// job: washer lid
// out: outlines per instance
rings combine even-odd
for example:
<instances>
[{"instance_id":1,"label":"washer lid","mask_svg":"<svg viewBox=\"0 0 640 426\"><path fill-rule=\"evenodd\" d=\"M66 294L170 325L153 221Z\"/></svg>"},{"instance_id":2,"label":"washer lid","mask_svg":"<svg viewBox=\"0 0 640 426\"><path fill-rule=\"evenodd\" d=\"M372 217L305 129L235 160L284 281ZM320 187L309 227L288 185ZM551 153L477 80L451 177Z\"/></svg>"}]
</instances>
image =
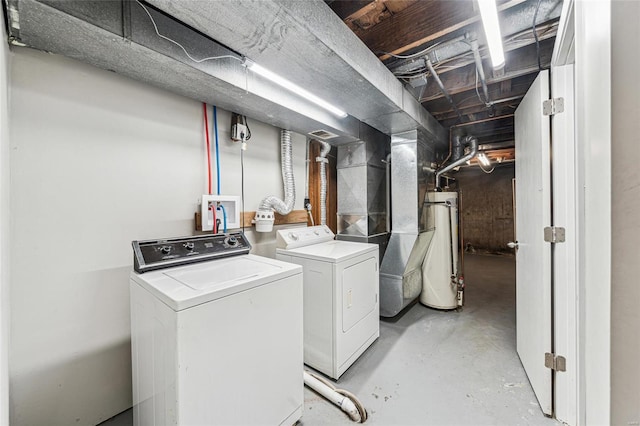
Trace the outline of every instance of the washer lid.
<instances>
[{"instance_id":1,"label":"washer lid","mask_svg":"<svg viewBox=\"0 0 640 426\"><path fill-rule=\"evenodd\" d=\"M174 310L178 311L227 296L303 272L300 266L291 264L268 258L252 255L243 255L230 258L225 258L206 262L139 274L132 271L131 279L149 291Z\"/></svg>"},{"instance_id":2,"label":"washer lid","mask_svg":"<svg viewBox=\"0 0 640 426\"><path fill-rule=\"evenodd\" d=\"M375 244L353 242L338 240L331 241L292 249L277 249L276 253L330 262L341 262L347 260L365 253L374 252L378 254L379 246Z\"/></svg>"}]
</instances>

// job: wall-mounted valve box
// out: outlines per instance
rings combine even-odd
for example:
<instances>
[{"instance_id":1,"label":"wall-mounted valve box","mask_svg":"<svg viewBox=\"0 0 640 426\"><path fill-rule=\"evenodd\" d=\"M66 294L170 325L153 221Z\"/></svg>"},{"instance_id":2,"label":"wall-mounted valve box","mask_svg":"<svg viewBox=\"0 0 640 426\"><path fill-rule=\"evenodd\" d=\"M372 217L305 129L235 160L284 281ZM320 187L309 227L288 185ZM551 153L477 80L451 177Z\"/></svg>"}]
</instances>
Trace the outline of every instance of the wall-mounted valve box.
<instances>
[{"instance_id":1,"label":"wall-mounted valve box","mask_svg":"<svg viewBox=\"0 0 640 426\"><path fill-rule=\"evenodd\" d=\"M239 196L227 195L210 195L206 194L202 196L200 214L200 225L202 231L213 231L214 207L216 210L216 216L220 224L220 230L222 230L224 225L224 218L226 215L226 229L232 229L241 228L240 219L241 201Z\"/></svg>"}]
</instances>

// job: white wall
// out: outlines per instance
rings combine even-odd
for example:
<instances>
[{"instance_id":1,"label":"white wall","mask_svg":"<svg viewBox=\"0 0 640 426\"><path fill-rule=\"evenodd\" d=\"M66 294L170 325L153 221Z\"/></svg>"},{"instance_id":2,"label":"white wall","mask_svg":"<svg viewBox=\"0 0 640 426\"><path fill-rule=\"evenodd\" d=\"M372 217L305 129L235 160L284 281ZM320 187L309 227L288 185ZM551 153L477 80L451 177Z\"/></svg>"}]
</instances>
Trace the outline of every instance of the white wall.
<instances>
[{"instance_id":1,"label":"white wall","mask_svg":"<svg viewBox=\"0 0 640 426\"><path fill-rule=\"evenodd\" d=\"M579 414L579 424L604 425L610 423L610 388L611 276L611 70L610 66L611 52L611 1L575 1L576 29L575 87L577 160L579 231L578 249L579 263L579 300L581 313L579 320L580 359L581 371L579 379L581 392L580 399L584 411Z\"/></svg>"},{"instance_id":2,"label":"white wall","mask_svg":"<svg viewBox=\"0 0 640 426\"><path fill-rule=\"evenodd\" d=\"M10 309L9 252L9 218L10 214L9 201L9 155L10 151L9 142L9 109L8 104L9 100L10 74L10 53L6 33L2 30L3 36L0 40L0 425L8 425L9 413L8 362L9 353L8 349L9 335Z\"/></svg>"},{"instance_id":3,"label":"white wall","mask_svg":"<svg viewBox=\"0 0 640 426\"><path fill-rule=\"evenodd\" d=\"M10 360L11 419L13 425L45 425L95 424L131 406L128 278L132 263L131 240L192 234L197 201L206 190L206 162L201 104L71 60L27 49L16 49L12 62L11 175L11 303L12 307ZM245 182L247 210L255 210L263 195L283 195L279 161L279 129L250 120L253 135L245 156ZM223 194L240 194L239 146L229 141L230 113L218 111ZM304 136L294 135L295 176L299 186L296 208L301 208L304 179ZM257 253L272 248L273 234L259 237Z\"/></svg>"},{"instance_id":4,"label":"white wall","mask_svg":"<svg viewBox=\"0 0 640 426\"><path fill-rule=\"evenodd\" d=\"M611 69L612 75L612 279L611 344L611 424L618 425L640 424L640 365L637 360L640 349L640 312L638 308L640 301L638 240L640 242L640 223L637 218L640 211L640 172L637 167L640 160L639 144L640 140L640 85L637 78L640 73L640 57L637 46L640 35L640 1L614 1L612 5L612 55Z\"/></svg>"}]
</instances>

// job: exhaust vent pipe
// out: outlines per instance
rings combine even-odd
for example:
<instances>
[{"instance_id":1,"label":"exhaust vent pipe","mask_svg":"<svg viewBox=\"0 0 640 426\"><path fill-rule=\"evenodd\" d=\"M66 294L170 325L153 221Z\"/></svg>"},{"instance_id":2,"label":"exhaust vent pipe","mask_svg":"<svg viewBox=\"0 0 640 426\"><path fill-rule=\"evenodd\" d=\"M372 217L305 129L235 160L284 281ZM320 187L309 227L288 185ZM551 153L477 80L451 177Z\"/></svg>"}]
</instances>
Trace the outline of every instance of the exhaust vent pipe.
<instances>
[{"instance_id":1,"label":"exhaust vent pipe","mask_svg":"<svg viewBox=\"0 0 640 426\"><path fill-rule=\"evenodd\" d=\"M291 135L289 130L281 130L281 158L285 197L284 201L274 196L269 196L263 199L260 204L253 222L255 223L257 232L271 232L275 219L274 210L282 215L287 215L292 211L295 201L295 185L292 162L292 156Z\"/></svg>"},{"instance_id":2,"label":"exhaust vent pipe","mask_svg":"<svg viewBox=\"0 0 640 426\"><path fill-rule=\"evenodd\" d=\"M447 166L440 170L436 172L435 177L435 185L436 191L441 191L440 184L440 179L441 175L468 161L472 159L477 155L478 151L478 142L477 138L471 136L467 136L462 144L470 146L470 152L466 155L453 162Z\"/></svg>"}]
</instances>

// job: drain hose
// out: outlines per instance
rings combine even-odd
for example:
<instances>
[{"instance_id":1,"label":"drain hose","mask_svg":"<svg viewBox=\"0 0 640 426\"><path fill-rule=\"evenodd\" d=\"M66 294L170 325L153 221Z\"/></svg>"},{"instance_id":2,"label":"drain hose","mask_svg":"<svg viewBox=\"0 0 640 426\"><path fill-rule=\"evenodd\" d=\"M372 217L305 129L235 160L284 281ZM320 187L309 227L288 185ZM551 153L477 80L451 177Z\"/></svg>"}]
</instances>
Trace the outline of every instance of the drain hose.
<instances>
[{"instance_id":1,"label":"drain hose","mask_svg":"<svg viewBox=\"0 0 640 426\"><path fill-rule=\"evenodd\" d=\"M345 390L336 388L332 383L321 377L308 371L304 371L304 384L309 387L328 400L342 409L354 422L363 423L367 420L368 414L365 408L355 395Z\"/></svg>"}]
</instances>

